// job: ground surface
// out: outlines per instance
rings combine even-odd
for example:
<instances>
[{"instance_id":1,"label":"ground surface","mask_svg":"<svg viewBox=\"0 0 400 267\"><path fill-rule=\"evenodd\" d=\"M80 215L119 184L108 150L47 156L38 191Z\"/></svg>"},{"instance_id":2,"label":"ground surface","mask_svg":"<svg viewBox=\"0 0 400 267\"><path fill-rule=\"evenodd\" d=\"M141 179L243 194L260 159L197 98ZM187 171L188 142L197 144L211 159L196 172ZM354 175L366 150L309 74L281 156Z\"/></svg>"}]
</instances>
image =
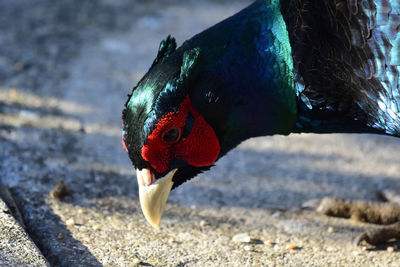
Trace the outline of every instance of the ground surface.
<instances>
[{"instance_id":1,"label":"ground surface","mask_svg":"<svg viewBox=\"0 0 400 267\"><path fill-rule=\"evenodd\" d=\"M384 247L366 250L354 247L352 240L369 225L336 218L330 218L299 208L303 202L316 197L333 196L355 199L379 200L375 193L380 187L398 188L400 181L400 139L369 135L298 135L252 139L244 143L218 162L217 166L171 193L160 231L150 228L140 212L135 174L127 156L121 147L120 119L125 97L151 64L161 39L171 33L180 42L246 6L248 1L154 1L106 0L99 1L57 0L2 0L0 7L0 180L9 187L21 211L30 236L50 263L55 266L132 266L137 263L148 266L400 266L399 251L390 252ZM49 193L58 180L63 180L73 192L62 201L50 199ZM250 244L233 242L232 237L239 233L248 233L255 241ZM299 249L287 250L289 244L296 244ZM3 225L0 231L8 231Z\"/></svg>"}]
</instances>

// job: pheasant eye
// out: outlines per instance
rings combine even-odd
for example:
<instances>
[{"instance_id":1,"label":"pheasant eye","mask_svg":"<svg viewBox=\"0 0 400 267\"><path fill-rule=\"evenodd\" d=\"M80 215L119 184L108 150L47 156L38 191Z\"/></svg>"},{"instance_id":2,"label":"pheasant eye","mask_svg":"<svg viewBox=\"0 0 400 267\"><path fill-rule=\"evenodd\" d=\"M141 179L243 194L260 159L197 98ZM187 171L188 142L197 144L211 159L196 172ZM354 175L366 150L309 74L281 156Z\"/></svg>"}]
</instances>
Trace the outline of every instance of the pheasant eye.
<instances>
[{"instance_id":1,"label":"pheasant eye","mask_svg":"<svg viewBox=\"0 0 400 267\"><path fill-rule=\"evenodd\" d=\"M175 143L179 141L181 137L181 129L177 127L173 127L162 134L162 140L167 143Z\"/></svg>"}]
</instances>

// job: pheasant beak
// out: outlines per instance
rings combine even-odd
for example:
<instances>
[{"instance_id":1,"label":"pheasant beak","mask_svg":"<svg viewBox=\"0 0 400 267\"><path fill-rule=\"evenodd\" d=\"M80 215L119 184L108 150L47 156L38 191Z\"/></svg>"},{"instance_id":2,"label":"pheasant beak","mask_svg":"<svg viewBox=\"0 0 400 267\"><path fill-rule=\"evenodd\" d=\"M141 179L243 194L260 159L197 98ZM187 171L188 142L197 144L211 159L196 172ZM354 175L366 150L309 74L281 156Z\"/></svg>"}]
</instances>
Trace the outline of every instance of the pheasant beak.
<instances>
[{"instance_id":1,"label":"pheasant beak","mask_svg":"<svg viewBox=\"0 0 400 267\"><path fill-rule=\"evenodd\" d=\"M177 169L172 170L168 174L161 178L155 181L155 177L153 172L148 169L137 170L137 179L139 187L139 197L142 211L144 215L147 220L154 228L159 229L159 224L170 192L173 185L172 179Z\"/></svg>"}]
</instances>

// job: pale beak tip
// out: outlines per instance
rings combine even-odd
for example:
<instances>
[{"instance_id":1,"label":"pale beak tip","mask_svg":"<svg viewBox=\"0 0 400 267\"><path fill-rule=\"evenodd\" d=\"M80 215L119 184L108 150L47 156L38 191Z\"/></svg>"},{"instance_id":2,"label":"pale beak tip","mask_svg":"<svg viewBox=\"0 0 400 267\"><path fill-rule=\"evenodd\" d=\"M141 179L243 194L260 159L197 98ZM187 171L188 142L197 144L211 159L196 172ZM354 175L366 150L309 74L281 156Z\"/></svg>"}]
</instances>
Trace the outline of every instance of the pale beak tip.
<instances>
[{"instance_id":1,"label":"pale beak tip","mask_svg":"<svg viewBox=\"0 0 400 267\"><path fill-rule=\"evenodd\" d=\"M177 169L175 169L170 172L165 176L157 181L148 186L141 183L142 174L148 172L144 168L143 171L138 171L137 175L139 184L139 195L141 207L146 219L154 228L159 230L159 226L162 214L164 210L167 199L172 187L173 183L172 179ZM151 177L154 175L148 175Z\"/></svg>"},{"instance_id":2,"label":"pale beak tip","mask_svg":"<svg viewBox=\"0 0 400 267\"><path fill-rule=\"evenodd\" d=\"M152 222L147 218L146 217L147 221L151 224L151 226L157 230L160 230L160 225L159 227L160 221L156 222Z\"/></svg>"}]
</instances>

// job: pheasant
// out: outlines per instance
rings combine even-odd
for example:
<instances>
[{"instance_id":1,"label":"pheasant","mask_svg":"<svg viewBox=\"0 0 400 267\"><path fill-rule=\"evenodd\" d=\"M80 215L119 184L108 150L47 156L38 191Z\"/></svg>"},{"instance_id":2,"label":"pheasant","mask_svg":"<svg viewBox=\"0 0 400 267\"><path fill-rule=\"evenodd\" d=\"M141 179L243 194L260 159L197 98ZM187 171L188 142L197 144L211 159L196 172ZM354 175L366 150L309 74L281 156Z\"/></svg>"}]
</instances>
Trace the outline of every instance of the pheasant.
<instances>
[{"instance_id":1,"label":"pheasant","mask_svg":"<svg viewBox=\"0 0 400 267\"><path fill-rule=\"evenodd\" d=\"M162 213L170 191L202 172L209 170L226 153L248 138L269 135L288 135L292 133L372 133L400 137L400 90L399 83L400 61L400 2L396 0L258 0L238 13L187 40L178 49L175 39L169 36L161 42L157 56L150 68L128 97L123 114L123 145L137 171L140 201L145 217L154 227L158 227Z\"/></svg>"}]
</instances>

